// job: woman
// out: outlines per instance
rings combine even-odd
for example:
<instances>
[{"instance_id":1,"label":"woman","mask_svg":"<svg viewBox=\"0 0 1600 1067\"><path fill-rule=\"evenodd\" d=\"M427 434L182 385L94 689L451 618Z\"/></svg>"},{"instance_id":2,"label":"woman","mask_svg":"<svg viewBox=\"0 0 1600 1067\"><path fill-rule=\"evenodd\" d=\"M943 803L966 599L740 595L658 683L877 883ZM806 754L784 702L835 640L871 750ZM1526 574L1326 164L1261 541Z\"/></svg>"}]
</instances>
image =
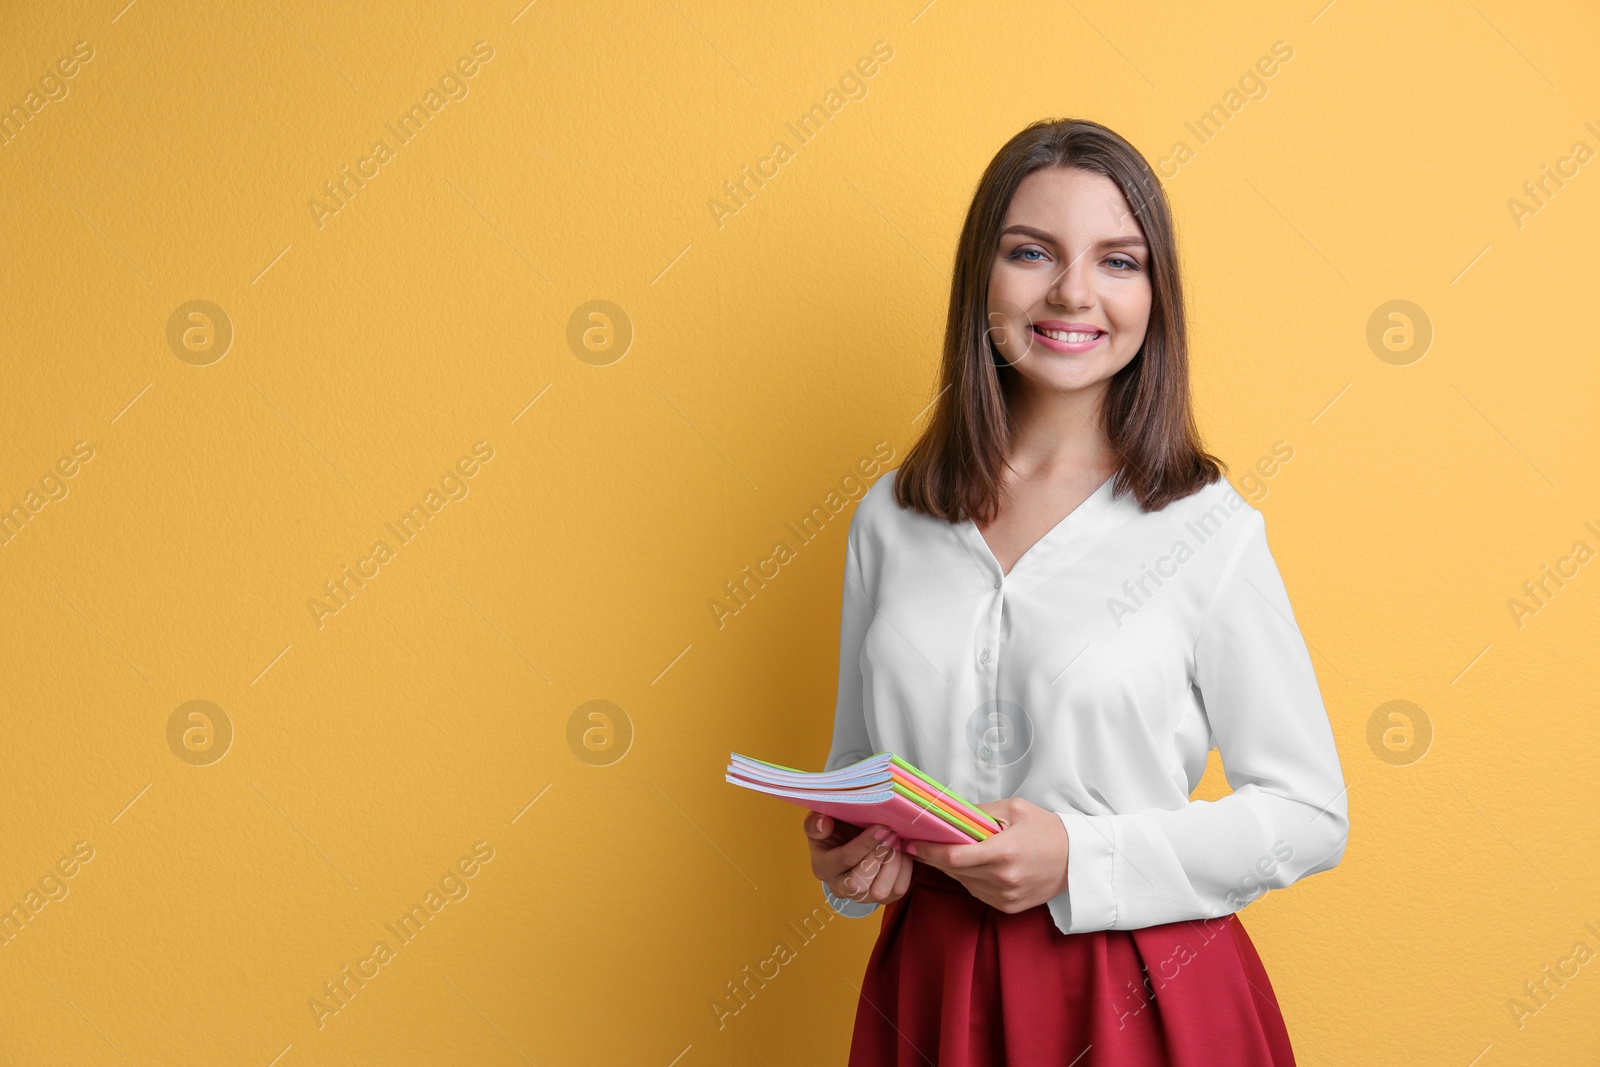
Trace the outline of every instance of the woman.
<instances>
[{"instance_id":1,"label":"woman","mask_svg":"<svg viewBox=\"0 0 1600 1067\"><path fill-rule=\"evenodd\" d=\"M1263 515L1233 490L1199 442L1190 404L1184 316L1171 212L1148 162L1120 136L1093 121L1036 122L1006 144L986 169L964 223L952 282L941 383L928 428L898 469L885 473L860 500L847 537L838 696L828 770L885 750L898 753L995 817L1004 830L979 844L904 843L881 827L857 828L812 812L805 819L814 870L832 907L850 918L885 910L858 1000L850 1065L1290 1065L1295 1058L1269 979L1236 913L1263 892L1336 865L1349 827L1341 768L1311 662L1265 536ZM1218 748L1233 793L1217 801L1190 801L1212 747Z\"/></svg>"}]
</instances>

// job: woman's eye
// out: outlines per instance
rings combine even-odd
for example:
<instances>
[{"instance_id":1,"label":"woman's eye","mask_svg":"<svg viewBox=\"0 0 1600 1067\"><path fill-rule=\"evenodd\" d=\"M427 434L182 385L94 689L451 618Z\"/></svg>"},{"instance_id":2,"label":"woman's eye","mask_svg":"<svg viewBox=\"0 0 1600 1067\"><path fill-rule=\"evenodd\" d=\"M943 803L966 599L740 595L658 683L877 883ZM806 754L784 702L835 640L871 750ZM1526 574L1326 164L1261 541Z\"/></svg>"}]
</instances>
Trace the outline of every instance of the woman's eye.
<instances>
[{"instance_id":1,"label":"woman's eye","mask_svg":"<svg viewBox=\"0 0 1600 1067\"><path fill-rule=\"evenodd\" d=\"M1029 246L1015 250L1008 255L1007 259L1027 262L1039 262L1047 256L1043 251L1035 247ZM1138 262L1128 257L1119 255L1110 257L1106 262L1110 264L1117 265L1116 269L1124 271L1136 271L1140 269Z\"/></svg>"}]
</instances>

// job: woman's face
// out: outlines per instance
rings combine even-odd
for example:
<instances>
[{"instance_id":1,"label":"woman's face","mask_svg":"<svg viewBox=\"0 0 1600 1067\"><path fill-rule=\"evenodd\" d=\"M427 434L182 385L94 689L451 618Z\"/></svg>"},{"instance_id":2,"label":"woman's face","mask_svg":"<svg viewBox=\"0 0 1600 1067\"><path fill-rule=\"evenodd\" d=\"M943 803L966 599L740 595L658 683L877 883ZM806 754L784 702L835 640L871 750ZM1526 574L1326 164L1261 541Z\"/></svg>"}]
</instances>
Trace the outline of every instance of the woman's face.
<instances>
[{"instance_id":1,"label":"woman's face","mask_svg":"<svg viewBox=\"0 0 1600 1067\"><path fill-rule=\"evenodd\" d=\"M1148 250L1141 230L1121 189L1104 175L1076 168L1048 167L1030 174L1019 185L1008 208L991 271L988 304L989 335L1000 355L1018 371L1025 386L1092 397L1138 353L1146 333L1152 301Z\"/></svg>"}]
</instances>

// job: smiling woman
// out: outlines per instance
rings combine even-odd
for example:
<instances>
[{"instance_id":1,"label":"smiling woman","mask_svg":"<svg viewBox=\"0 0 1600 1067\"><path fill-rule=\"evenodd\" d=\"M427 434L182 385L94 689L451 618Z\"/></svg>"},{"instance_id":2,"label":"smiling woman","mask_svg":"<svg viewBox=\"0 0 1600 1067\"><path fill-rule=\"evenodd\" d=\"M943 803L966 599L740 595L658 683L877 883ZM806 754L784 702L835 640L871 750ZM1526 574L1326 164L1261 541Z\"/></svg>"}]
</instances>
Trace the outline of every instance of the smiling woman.
<instances>
[{"instance_id":1,"label":"smiling woman","mask_svg":"<svg viewBox=\"0 0 1600 1067\"><path fill-rule=\"evenodd\" d=\"M809 812L805 823L814 870L829 906L852 919L882 910L882 924L860 987L850 1064L974 1067L1009 1064L1283 1067L1295 1059L1271 983L1237 912L1257 896L1338 864L1349 824L1341 767L1311 661L1266 539L1264 518L1223 479L1221 464L1202 447L1191 410L1183 304L1171 211L1151 167L1128 141L1093 121L1036 122L1007 142L985 170L965 219L953 274L941 377L922 438L860 500L847 535L831 771L885 750L914 763L1006 825L1002 832L970 845L900 840ZM1216 747L1233 793L1216 801L1190 799Z\"/></svg>"}]
</instances>

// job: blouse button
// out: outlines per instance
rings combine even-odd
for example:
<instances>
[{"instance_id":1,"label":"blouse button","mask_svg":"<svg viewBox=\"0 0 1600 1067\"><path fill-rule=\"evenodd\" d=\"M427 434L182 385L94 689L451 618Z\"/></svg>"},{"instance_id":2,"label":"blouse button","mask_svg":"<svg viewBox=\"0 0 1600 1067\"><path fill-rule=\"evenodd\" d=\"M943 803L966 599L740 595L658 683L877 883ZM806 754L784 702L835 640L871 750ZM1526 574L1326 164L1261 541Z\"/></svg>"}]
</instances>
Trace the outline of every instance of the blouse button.
<instances>
[{"instance_id":1,"label":"blouse button","mask_svg":"<svg viewBox=\"0 0 1600 1067\"><path fill-rule=\"evenodd\" d=\"M1002 589L1002 579L997 578L994 583L994 589Z\"/></svg>"},{"instance_id":2,"label":"blouse button","mask_svg":"<svg viewBox=\"0 0 1600 1067\"><path fill-rule=\"evenodd\" d=\"M982 649L980 656L980 662L987 664L990 659L990 649L986 647Z\"/></svg>"}]
</instances>

